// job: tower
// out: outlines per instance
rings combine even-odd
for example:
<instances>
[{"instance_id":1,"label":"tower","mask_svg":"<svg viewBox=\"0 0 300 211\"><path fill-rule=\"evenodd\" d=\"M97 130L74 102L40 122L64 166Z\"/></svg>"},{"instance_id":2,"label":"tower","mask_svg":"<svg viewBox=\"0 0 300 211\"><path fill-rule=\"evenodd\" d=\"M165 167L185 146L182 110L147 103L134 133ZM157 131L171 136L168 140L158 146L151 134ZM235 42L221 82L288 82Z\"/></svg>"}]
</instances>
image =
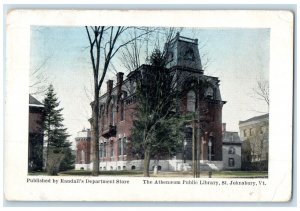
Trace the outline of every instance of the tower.
<instances>
[{"instance_id":1,"label":"tower","mask_svg":"<svg viewBox=\"0 0 300 211\"><path fill-rule=\"evenodd\" d=\"M193 39L182 36L181 37L179 33L177 33L175 37L169 42L165 44L165 49L167 53L168 63L167 68L176 67L180 67L188 69L197 71L201 73L203 73L202 67L201 60L198 47L198 39Z\"/></svg>"},{"instance_id":2,"label":"tower","mask_svg":"<svg viewBox=\"0 0 300 211\"><path fill-rule=\"evenodd\" d=\"M180 100L179 111L183 114L190 113L194 115L193 121L186 125L186 137L183 144L183 154L184 159L190 160L192 152L192 131L198 133L197 138L197 142L201 147L200 159L203 160L222 161L222 107L226 102L222 100L219 85L219 78L215 77L204 75L201 59L198 47L198 39L192 39L187 37L181 36L178 32L173 39L165 45L165 51L167 52L168 64L168 68L177 75L178 88L182 91L182 96Z\"/></svg>"},{"instance_id":3,"label":"tower","mask_svg":"<svg viewBox=\"0 0 300 211\"><path fill-rule=\"evenodd\" d=\"M89 166L91 161L91 155L90 157L91 151L91 133L90 129L83 129L83 130L78 132L77 135L76 139L75 137L76 143L76 160L75 169L78 170L89 170Z\"/></svg>"}]
</instances>

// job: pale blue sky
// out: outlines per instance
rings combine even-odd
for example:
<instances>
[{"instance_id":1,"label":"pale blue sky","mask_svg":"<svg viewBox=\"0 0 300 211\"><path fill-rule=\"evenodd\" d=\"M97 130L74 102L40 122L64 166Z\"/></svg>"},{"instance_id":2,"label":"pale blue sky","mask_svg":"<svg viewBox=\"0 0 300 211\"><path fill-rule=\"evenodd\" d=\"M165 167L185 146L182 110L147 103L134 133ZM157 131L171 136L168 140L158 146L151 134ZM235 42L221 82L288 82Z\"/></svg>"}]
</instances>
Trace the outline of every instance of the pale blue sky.
<instances>
[{"instance_id":1,"label":"pale blue sky","mask_svg":"<svg viewBox=\"0 0 300 211\"><path fill-rule=\"evenodd\" d=\"M238 131L238 121L262 114L256 111L267 111L265 103L251 97L257 80L261 78L268 79L269 75L269 55L270 33L269 29L248 29L242 28L236 29L232 28L222 29L211 28L201 29L193 29L185 29L180 33L183 36L194 38L198 38L201 47L200 51L200 55L206 55L204 59L209 58L210 61L207 68L204 73L208 75L219 77L221 94L223 100L227 101L223 108L223 122L227 123L227 130L234 131ZM48 82L53 84L55 90L64 109L63 114L65 119L64 123L68 129L69 134L71 135L70 140L73 141L78 131L85 127L90 127L87 120L90 116L91 111L90 102L86 95L84 88L90 89L92 85L92 70L90 62L87 35L84 27L45 27L33 26L31 32L31 70L33 70L41 64L47 57L48 60L41 70L48 78ZM113 62L116 69L127 73L125 69L119 61L118 54ZM115 79L115 73L111 71L107 76L107 79ZM43 96L36 96L39 100L43 100Z\"/></svg>"}]
</instances>

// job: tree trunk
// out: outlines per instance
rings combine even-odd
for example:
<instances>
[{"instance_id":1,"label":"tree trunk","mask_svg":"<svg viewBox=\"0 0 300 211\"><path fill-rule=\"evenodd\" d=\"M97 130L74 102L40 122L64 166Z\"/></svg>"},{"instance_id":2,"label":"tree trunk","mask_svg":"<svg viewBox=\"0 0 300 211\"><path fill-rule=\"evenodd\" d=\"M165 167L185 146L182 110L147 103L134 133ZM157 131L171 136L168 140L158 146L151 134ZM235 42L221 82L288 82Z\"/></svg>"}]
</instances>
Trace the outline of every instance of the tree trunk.
<instances>
[{"instance_id":1,"label":"tree trunk","mask_svg":"<svg viewBox=\"0 0 300 211\"><path fill-rule=\"evenodd\" d=\"M98 123L99 119L99 99L98 95L99 95L99 91L98 90L95 90L94 105L93 103L92 118L92 154L93 168L92 175L94 176L98 176L99 174L99 127ZM98 91L98 93L96 92Z\"/></svg>"},{"instance_id":2,"label":"tree trunk","mask_svg":"<svg viewBox=\"0 0 300 211\"><path fill-rule=\"evenodd\" d=\"M150 145L148 145L145 147L144 158L144 169L143 171L144 177L150 177L149 171L150 163L150 153L151 149Z\"/></svg>"}]
</instances>

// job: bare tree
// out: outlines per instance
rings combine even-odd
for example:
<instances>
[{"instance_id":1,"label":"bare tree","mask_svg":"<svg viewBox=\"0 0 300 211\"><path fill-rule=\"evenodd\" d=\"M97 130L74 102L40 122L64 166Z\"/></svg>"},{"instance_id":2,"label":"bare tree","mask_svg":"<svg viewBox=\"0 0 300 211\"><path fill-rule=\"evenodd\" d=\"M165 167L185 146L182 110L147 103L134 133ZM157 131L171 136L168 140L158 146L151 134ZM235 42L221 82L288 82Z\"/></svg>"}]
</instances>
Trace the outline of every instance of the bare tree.
<instances>
[{"instance_id":1,"label":"bare tree","mask_svg":"<svg viewBox=\"0 0 300 211\"><path fill-rule=\"evenodd\" d=\"M245 167L246 169L257 170L261 171L267 169L268 157L268 141L269 137L268 122L264 122L259 125L255 127L250 130L250 136L244 141L243 145L243 156L245 159Z\"/></svg>"},{"instance_id":2,"label":"bare tree","mask_svg":"<svg viewBox=\"0 0 300 211\"><path fill-rule=\"evenodd\" d=\"M143 29L147 32L144 37L138 39L134 39L137 35L138 29L130 30L129 37L134 40L130 44L123 47L120 54L119 61L122 66L129 72L135 71L137 69L143 64L150 64L151 53L156 49L160 50L162 53L165 49L165 43L169 43L175 36L176 32L182 32L183 28L179 28L171 27L168 28L164 27L146 27ZM124 84L129 92L134 91L129 88L129 84ZM114 72L117 72L115 67L112 64ZM133 92L128 94L134 94Z\"/></svg>"},{"instance_id":3,"label":"bare tree","mask_svg":"<svg viewBox=\"0 0 300 211\"><path fill-rule=\"evenodd\" d=\"M163 52L165 47L164 44L169 42L174 37L177 32L180 32L184 29L180 28L176 28L172 27L167 28L159 27L146 27L145 29L147 32L146 36L141 39L133 39L135 40L129 44L131 45L127 45L121 50L121 54L120 61L121 63L129 73L139 68L141 64L149 64L150 60L150 55L156 48ZM133 30L129 35L132 39L137 36L137 30Z\"/></svg>"},{"instance_id":4,"label":"bare tree","mask_svg":"<svg viewBox=\"0 0 300 211\"><path fill-rule=\"evenodd\" d=\"M31 68L30 75L30 82L29 87L31 96L32 95L37 95L44 94L46 91L48 87L47 81L48 83L48 78L42 70L43 70L48 62L50 58L51 57L48 57L41 62L41 63L36 66Z\"/></svg>"},{"instance_id":5,"label":"bare tree","mask_svg":"<svg viewBox=\"0 0 300 211\"><path fill-rule=\"evenodd\" d=\"M93 168L92 175L95 176L99 175L99 138L100 134L99 125L99 96L102 85L110 64L112 60L118 51L123 47L127 45L137 39L148 33L148 32L139 27L140 32L135 37L127 39L125 41L121 39L122 35L127 31L134 27L128 27L120 26L116 27L112 26L108 27L102 26L85 26L89 42L90 56L91 61L92 65L94 83L94 93L92 105L92 118L91 122L92 128L92 154Z\"/></svg>"},{"instance_id":6,"label":"bare tree","mask_svg":"<svg viewBox=\"0 0 300 211\"><path fill-rule=\"evenodd\" d=\"M264 101L267 105L269 109L269 81L267 80L259 79L261 80L257 80L256 85L255 89L254 87L253 90L254 96L256 99Z\"/></svg>"}]
</instances>

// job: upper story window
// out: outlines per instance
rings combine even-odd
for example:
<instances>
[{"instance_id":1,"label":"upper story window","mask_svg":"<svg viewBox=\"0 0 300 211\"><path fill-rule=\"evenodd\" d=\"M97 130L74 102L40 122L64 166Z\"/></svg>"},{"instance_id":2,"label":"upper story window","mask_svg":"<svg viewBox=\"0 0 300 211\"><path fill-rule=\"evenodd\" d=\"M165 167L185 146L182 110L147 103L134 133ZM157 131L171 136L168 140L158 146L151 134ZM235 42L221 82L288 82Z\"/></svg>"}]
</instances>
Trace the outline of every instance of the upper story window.
<instances>
[{"instance_id":1,"label":"upper story window","mask_svg":"<svg viewBox=\"0 0 300 211\"><path fill-rule=\"evenodd\" d=\"M214 91L212 87L208 87L206 90L205 95L206 98L212 99L214 96Z\"/></svg>"},{"instance_id":2,"label":"upper story window","mask_svg":"<svg viewBox=\"0 0 300 211\"><path fill-rule=\"evenodd\" d=\"M128 93L124 92L121 97L120 113L120 119L121 121L125 120L125 99L127 96L127 94Z\"/></svg>"},{"instance_id":3,"label":"upper story window","mask_svg":"<svg viewBox=\"0 0 300 211\"><path fill-rule=\"evenodd\" d=\"M247 135L246 129L244 129L243 132L243 136L246 137Z\"/></svg>"},{"instance_id":4,"label":"upper story window","mask_svg":"<svg viewBox=\"0 0 300 211\"><path fill-rule=\"evenodd\" d=\"M229 154L235 154L235 148L234 147L230 147L228 153Z\"/></svg>"},{"instance_id":5,"label":"upper story window","mask_svg":"<svg viewBox=\"0 0 300 211\"><path fill-rule=\"evenodd\" d=\"M125 107L124 109L125 105L125 102L122 98L121 102L120 115L121 118L120 119L121 121L125 120Z\"/></svg>"},{"instance_id":6,"label":"upper story window","mask_svg":"<svg viewBox=\"0 0 300 211\"><path fill-rule=\"evenodd\" d=\"M262 134L266 133L266 126L261 126L260 129L260 134Z\"/></svg>"},{"instance_id":7,"label":"upper story window","mask_svg":"<svg viewBox=\"0 0 300 211\"><path fill-rule=\"evenodd\" d=\"M195 112L196 104L196 96L195 91L191 90L187 93L187 111L190 112Z\"/></svg>"},{"instance_id":8,"label":"upper story window","mask_svg":"<svg viewBox=\"0 0 300 211\"><path fill-rule=\"evenodd\" d=\"M194 52L192 48L190 48L185 52L184 57L184 59L187 60L194 61L195 60L195 56Z\"/></svg>"},{"instance_id":9,"label":"upper story window","mask_svg":"<svg viewBox=\"0 0 300 211\"><path fill-rule=\"evenodd\" d=\"M110 109L110 122L108 122L112 125L115 125L115 109L113 105L114 104L111 104Z\"/></svg>"},{"instance_id":10,"label":"upper story window","mask_svg":"<svg viewBox=\"0 0 300 211\"><path fill-rule=\"evenodd\" d=\"M250 131L250 136L253 136L255 131L254 128L251 128Z\"/></svg>"}]
</instances>

